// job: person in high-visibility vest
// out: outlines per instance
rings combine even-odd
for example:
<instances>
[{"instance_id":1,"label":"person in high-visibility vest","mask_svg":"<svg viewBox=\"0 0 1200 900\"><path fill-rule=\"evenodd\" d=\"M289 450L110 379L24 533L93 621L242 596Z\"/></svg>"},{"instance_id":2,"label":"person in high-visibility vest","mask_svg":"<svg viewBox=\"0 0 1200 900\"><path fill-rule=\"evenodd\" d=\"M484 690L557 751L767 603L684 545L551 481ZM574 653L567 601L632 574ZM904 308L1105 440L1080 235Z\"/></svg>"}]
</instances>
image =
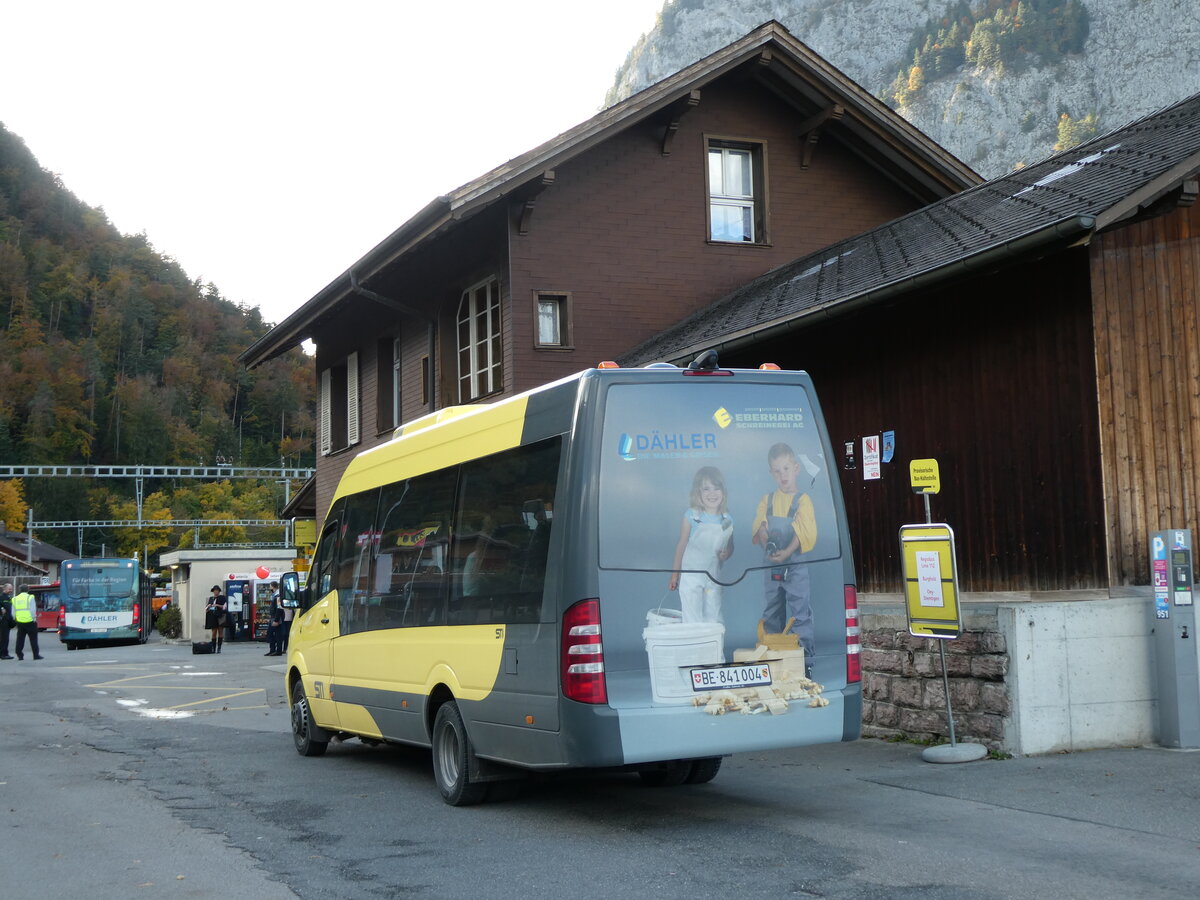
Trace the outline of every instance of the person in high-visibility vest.
<instances>
[{"instance_id":1,"label":"person in high-visibility vest","mask_svg":"<svg viewBox=\"0 0 1200 900\"><path fill-rule=\"evenodd\" d=\"M23 590L12 598L12 608L13 616L16 621L17 636L15 648L17 660L24 660L24 645L28 635L34 661L44 658L39 654L38 641L36 598L28 592Z\"/></svg>"}]
</instances>

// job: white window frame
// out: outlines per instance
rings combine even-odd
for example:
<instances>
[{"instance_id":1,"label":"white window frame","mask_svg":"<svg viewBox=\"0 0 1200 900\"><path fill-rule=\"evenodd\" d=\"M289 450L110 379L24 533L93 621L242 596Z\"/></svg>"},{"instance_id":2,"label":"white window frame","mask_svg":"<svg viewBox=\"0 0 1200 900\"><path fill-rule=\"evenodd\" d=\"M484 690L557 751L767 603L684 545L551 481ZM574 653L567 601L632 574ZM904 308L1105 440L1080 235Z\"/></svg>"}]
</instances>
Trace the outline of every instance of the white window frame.
<instances>
[{"instance_id":1,"label":"white window frame","mask_svg":"<svg viewBox=\"0 0 1200 900\"><path fill-rule=\"evenodd\" d=\"M766 145L760 142L712 136L705 136L705 172L708 194L707 221L709 242L722 244L759 245L767 243L766 168ZM718 209L735 209L749 212L750 230L748 238L733 240L715 234L714 211ZM724 183L727 159L734 155L745 156L749 166L750 193L729 190L731 186ZM712 158L718 155L721 161L722 184L714 184Z\"/></svg>"},{"instance_id":2,"label":"white window frame","mask_svg":"<svg viewBox=\"0 0 1200 900\"><path fill-rule=\"evenodd\" d=\"M571 326L571 293L564 291L540 291L534 291L534 346L541 349L572 349ZM552 340L545 340L542 333L542 305L553 303L556 309L556 337Z\"/></svg>"},{"instance_id":3,"label":"white window frame","mask_svg":"<svg viewBox=\"0 0 1200 900\"><path fill-rule=\"evenodd\" d=\"M376 433L381 434L390 434L401 424L401 406L402 377L400 356L401 350L401 338L397 336L383 337L376 342Z\"/></svg>"},{"instance_id":4,"label":"white window frame","mask_svg":"<svg viewBox=\"0 0 1200 900\"><path fill-rule=\"evenodd\" d=\"M456 334L457 350L456 357L459 403L466 403L500 391L503 386L502 356L503 352L503 327L499 280L493 276L470 287L463 292L458 309ZM464 332L467 337L464 348ZM464 355L467 361L464 367Z\"/></svg>"}]
</instances>

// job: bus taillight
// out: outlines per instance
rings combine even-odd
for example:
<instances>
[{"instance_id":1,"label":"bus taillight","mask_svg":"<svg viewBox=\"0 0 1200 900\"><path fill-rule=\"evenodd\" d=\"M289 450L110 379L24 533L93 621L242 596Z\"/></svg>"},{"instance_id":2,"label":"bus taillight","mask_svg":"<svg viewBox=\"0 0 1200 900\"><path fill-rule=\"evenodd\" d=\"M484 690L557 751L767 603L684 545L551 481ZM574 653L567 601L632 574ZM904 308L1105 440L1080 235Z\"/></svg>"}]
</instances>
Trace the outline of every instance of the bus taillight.
<instances>
[{"instance_id":1,"label":"bus taillight","mask_svg":"<svg viewBox=\"0 0 1200 900\"><path fill-rule=\"evenodd\" d=\"M859 616L856 589L855 585L849 584L844 586L845 608L846 623L847 683L861 682L861 629L859 623Z\"/></svg>"},{"instance_id":2,"label":"bus taillight","mask_svg":"<svg viewBox=\"0 0 1200 900\"><path fill-rule=\"evenodd\" d=\"M136 629L140 630L140 601L135 600L132 610L132 626Z\"/></svg>"},{"instance_id":3,"label":"bus taillight","mask_svg":"<svg viewBox=\"0 0 1200 900\"><path fill-rule=\"evenodd\" d=\"M561 677L563 693L567 698L585 703L600 704L607 703L607 695L601 634L599 600L590 599L577 602L564 612L561 658Z\"/></svg>"},{"instance_id":4,"label":"bus taillight","mask_svg":"<svg viewBox=\"0 0 1200 900\"><path fill-rule=\"evenodd\" d=\"M60 636L65 632L66 626L66 605L64 602L60 607L58 613L57 625Z\"/></svg>"}]
</instances>

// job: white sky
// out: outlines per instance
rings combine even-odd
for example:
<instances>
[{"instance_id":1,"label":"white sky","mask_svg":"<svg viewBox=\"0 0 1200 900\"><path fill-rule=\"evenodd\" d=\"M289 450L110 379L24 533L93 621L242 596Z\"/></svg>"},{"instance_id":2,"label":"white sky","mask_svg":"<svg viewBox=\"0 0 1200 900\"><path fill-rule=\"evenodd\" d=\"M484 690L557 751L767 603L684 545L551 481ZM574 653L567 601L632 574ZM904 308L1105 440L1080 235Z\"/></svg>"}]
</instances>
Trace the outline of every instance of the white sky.
<instances>
[{"instance_id":1,"label":"white sky","mask_svg":"<svg viewBox=\"0 0 1200 900\"><path fill-rule=\"evenodd\" d=\"M145 234L158 251L177 260L190 277L214 283L226 298L260 307L267 322L281 321L428 202L595 114L629 49L652 26L664 0L276 0L0 0L1 56L0 119L80 200L103 209L120 232Z\"/></svg>"}]
</instances>

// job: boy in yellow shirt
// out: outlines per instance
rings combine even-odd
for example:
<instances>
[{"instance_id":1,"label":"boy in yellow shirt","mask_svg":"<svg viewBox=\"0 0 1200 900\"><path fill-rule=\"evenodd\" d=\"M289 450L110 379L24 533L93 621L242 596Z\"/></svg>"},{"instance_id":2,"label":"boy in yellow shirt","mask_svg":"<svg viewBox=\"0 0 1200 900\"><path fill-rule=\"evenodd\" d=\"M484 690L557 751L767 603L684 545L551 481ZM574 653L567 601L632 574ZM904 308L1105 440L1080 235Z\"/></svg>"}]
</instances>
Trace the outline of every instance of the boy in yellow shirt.
<instances>
[{"instance_id":1,"label":"boy in yellow shirt","mask_svg":"<svg viewBox=\"0 0 1200 900\"><path fill-rule=\"evenodd\" d=\"M774 566L764 573L765 604L762 616L764 630L768 633L781 633L789 618L793 620L792 628L805 652L806 667L810 668L814 652L814 629L808 566L801 563L802 555L812 550L818 540L813 502L809 495L800 491L797 482L802 467L793 449L787 443L777 443L770 448L768 455L769 469L777 487L761 499L754 522L752 543L764 547L764 560Z\"/></svg>"}]
</instances>

